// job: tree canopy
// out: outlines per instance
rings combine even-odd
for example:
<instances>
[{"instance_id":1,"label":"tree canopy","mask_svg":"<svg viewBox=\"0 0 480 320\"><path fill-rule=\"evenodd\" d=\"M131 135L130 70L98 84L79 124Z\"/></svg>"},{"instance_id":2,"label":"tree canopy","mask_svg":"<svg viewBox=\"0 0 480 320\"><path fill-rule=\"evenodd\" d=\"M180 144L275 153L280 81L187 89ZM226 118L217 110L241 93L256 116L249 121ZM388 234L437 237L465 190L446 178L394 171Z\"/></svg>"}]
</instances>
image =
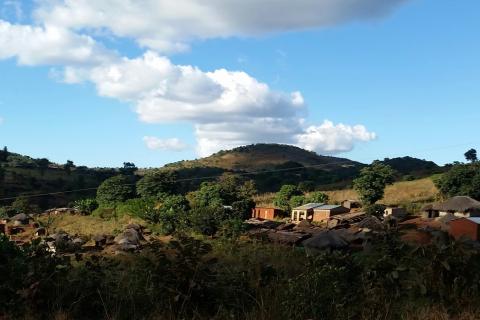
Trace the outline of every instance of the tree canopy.
<instances>
[{"instance_id":1,"label":"tree canopy","mask_svg":"<svg viewBox=\"0 0 480 320\"><path fill-rule=\"evenodd\" d=\"M472 148L473 149L468 150L465 154L465 156L466 160L472 162L472 163L478 161L477 152L477 150Z\"/></svg>"},{"instance_id":2,"label":"tree canopy","mask_svg":"<svg viewBox=\"0 0 480 320\"><path fill-rule=\"evenodd\" d=\"M135 195L135 190L133 180L129 177L123 175L119 175L107 179L101 184L97 191L97 202L102 206L106 207L113 206L117 203L125 201L134 197Z\"/></svg>"},{"instance_id":3,"label":"tree canopy","mask_svg":"<svg viewBox=\"0 0 480 320\"><path fill-rule=\"evenodd\" d=\"M394 182L394 172L390 166L383 164L379 161L375 161L369 166L361 170L359 177L354 180L354 188L358 193L362 202L367 206L372 205L383 198L385 189L386 186Z\"/></svg>"},{"instance_id":4,"label":"tree canopy","mask_svg":"<svg viewBox=\"0 0 480 320\"><path fill-rule=\"evenodd\" d=\"M473 163L471 164L459 164L455 165L438 179L435 180L435 183L440 192L444 197L463 196L469 196L480 201L480 163Z\"/></svg>"},{"instance_id":5,"label":"tree canopy","mask_svg":"<svg viewBox=\"0 0 480 320\"><path fill-rule=\"evenodd\" d=\"M171 194L175 193L176 178L176 174L172 171L166 171L157 170L148 172L137 182L136 189L138 194L142 197L146 198L151 197L159 199L164 195Z\"/></svg>"}]
</instances>

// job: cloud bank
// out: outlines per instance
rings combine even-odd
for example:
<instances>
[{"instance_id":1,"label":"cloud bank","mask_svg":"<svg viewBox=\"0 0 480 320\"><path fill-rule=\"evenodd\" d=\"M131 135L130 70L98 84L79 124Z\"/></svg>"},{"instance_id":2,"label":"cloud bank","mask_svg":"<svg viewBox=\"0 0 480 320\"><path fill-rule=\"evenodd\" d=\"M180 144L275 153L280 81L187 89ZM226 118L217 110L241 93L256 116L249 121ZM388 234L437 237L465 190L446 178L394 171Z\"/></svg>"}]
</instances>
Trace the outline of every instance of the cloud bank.
<instances>
[{"instance_id":1,"label":"cloud bank","mask_svg":"<svg viewBox=\"0 0 480 320\"><path fill-rule=\"evenodd\" d=\"M357 142L368 142L377 137L363 125L334 124L330 120L316 125L307 121L308 107L300 91L284 92L275 90L244 72L221 69L210 71L204 71L192 65L174 65L164 53L187 49L189 42L199 39L239 36L254 36L271 33L329 26L356 20L374 19L384 16L405 0L270 0L266 1L246 0L242 1L224 0L96 0L40 0L34 12L35 25L23 25L0 20L0 59L14 58L22 65L49 65L60 67L63 82L70 83L93 82L99 95L133 104L140 120L149 123L184 122L192 124L197 142L197 152L203 157L219 150L257 142L293 144L320 153L332 154L352 150ZM113 37L133 39L146 50L141 56L129 58L105 47L97 34L108 34ZM177 138L165 139L147 136L143 139L148 148L179 151L188 147Z\"/></svg>"}]
</instances>

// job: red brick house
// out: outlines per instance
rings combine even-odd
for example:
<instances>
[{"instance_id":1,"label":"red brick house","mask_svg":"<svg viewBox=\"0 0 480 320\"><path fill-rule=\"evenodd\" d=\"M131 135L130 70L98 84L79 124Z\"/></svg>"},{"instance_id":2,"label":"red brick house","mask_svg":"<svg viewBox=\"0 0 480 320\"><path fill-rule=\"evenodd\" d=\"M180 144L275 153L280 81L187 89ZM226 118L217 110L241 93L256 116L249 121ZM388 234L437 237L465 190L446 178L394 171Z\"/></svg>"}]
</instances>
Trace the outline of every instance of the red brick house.
<instances>
[{"instance_id":1,"label":"red brick house","mask_svg":"<svg viewBox=\"0 0 480 320\"><path fill-rule=\"evenodd\" d=\"M450 226L449 230L449 234L456 239L459 239L463 237L468 238L475 241L479 241L480 231L480 218L461 218L450 221L449 226Z\"/></svg>"},{"instance_id":2,"label":"red brick house","mask_svg":"<svg viewBox=\"0 0 480 320\"><path fill-rule=\"evenodd\" d=\"M262 219L269 220L273 220L276 218L280 217L283 213L283 211L277 208L269 207L256 207L252 209L252 218Z\"/></svg>"}]
</instances>

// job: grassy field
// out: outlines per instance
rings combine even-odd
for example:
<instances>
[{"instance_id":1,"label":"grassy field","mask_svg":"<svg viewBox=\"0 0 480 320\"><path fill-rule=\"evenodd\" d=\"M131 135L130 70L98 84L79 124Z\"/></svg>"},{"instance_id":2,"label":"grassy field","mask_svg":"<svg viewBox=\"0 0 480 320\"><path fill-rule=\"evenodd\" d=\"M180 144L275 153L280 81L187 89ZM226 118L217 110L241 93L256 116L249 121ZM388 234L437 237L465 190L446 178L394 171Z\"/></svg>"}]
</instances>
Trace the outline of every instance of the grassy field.
<instances>
[{"instance_id":1,"label":"grassy field","mask_svg":"<svg viewBox=\"0 0 480 320\"><path fill-rule=\"evenodd\" d=\"M97 234L117 234L121 232L125 226L131 223L137 223L145 225L144 221L140 219L131 217L126 215L117 219L103 219L99 217L64 214L62 215L47 217L41 217L39 220L48 230L51 233L61 230L73 235L77 234L78 235L93 236Z\"/></svg>"},{"instance_id":2,"label":"grassy field","mask_svg":"<svg viewBox=\"0 0 480 320\"><path fill-rule=\"evenodd\" d=\"M422 203L435 201L438 195L438 191L431 178L422 179L413 181L398 182L386 188L384 198L381 202L388 205L399 205L407 203ZM345 190L324 191L328 195L332 204L337 204L346 199L358 199L357 193L352 189L343 189ZM274 193L268 193L266 194L258 195L255 199L258 205L272 206L273 204Z\"/></svg>"}]
</instances>

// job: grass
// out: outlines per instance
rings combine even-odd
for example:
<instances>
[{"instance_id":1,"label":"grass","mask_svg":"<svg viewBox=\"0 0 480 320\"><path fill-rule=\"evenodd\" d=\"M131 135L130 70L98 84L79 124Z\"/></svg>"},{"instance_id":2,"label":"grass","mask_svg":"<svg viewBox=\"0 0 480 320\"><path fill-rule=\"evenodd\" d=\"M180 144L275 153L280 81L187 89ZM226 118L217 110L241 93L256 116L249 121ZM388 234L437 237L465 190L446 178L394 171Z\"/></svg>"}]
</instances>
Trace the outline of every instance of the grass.
<instances>
[{"instance_id":1,"label":"grass","mask_svg":"<svg viewBox=\"0 0 480 320\"><path fill-rule=\"evenodd\" d=\"M65 215L52 216L48 217L42 217L38 220L44 225L46 225L50 233L60 230L62 230L70 234L84 235L90 237L99 234L115 234L123 230L124 226L130 223L137 223L145 225L144 221L138 218L133 218L127 215L117 219L110 219L106 220L98 217L74 215L65 214Z\"/></svg>"},{"instance_id":2,"label":"grass","mask_svg":"<svg viewBox=\"0 0 480 320\"><path fill-rule=\"evenodd\" d=\"M397 182L386 188L384 198L381 202L388 205L399 205L407 203L419 203L430 202L436 200L438 195L438 190L430 177L422 179L411 181ZM329 197L331 204L338 204L342 201L348 199L359 199L358 195L354 189L343 189L345 190L324 191ZM258 206L272 206L273 204L274 193L267 193L256 196L255 200Z\"/></svg>"}]
</instances>

